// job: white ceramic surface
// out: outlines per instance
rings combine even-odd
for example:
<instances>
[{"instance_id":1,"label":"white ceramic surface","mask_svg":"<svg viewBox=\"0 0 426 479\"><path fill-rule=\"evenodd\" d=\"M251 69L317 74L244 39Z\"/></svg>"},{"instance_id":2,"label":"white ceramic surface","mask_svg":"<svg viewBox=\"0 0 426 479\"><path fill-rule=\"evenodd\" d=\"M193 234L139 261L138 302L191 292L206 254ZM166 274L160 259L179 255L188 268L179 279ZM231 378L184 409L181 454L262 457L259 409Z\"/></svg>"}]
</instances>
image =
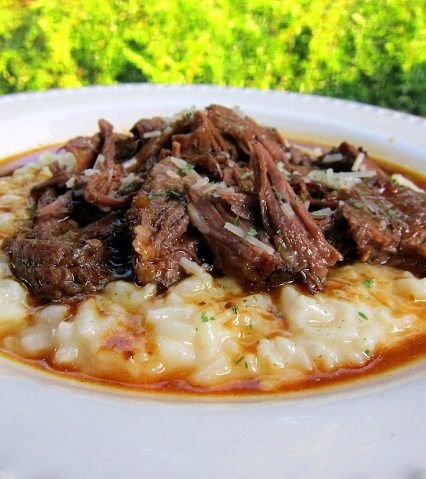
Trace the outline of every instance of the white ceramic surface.
<instances>
[{"instance_id":1,"label":"white ceramic surface","mask_svg":"<svg viewBox=\"0 0 426 479\"><path fill-rule=\"evenodd\" d=\"M121 392L65 380L29 368L0 357L0 479L146 479L211 479L291 478L364 479L426 479L426 365L420 363L387 375L329 390L295 396L243 400L217 399L178 399ZM426 171L426 120L397 112L339 100L297 94L201 86L195 87L136 85L123 85L0 97L0 157L45 144L57 142L79 134L95 132L97 118L105 117L119 127L128 127L139 117L157 114L169 115L190 106L204 106L213 102L233 106L237 105L261 122L282 128L289 136L333 143L346 139L365 147L373 153Z\"/></svg>"}]
</instances>

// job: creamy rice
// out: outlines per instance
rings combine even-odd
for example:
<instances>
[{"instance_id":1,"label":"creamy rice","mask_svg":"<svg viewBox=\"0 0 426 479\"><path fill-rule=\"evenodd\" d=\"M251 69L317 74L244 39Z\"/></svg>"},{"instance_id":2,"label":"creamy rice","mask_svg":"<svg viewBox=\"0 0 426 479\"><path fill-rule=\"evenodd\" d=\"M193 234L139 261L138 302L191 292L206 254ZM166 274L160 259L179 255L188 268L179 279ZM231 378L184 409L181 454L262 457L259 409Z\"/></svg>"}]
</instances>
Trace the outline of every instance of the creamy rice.
<instances>
[{"instance_id":1,"label":"creamy rice","mask_svg":"<svg viewBox=\"0 0 426 479\"><path fill-rule=\"evenodd\" d=\"M290 382L343 368L360 368L383 351L397 346L406 340L425 333L426 279L416 278L410 273L389 267L359 264L337 268L331 272L326 290L313 296L296 286L288 285L269 293L249 294L230 278L215 279L201 268L186 264L190 277L158 296L154 284L143 287L121 281L112 282L100 293L87 298L76 307L55 303L34 307L24 286L12 277L6 253L0 252L0 346L25 358L47 360L54 368L79 371L93 377L139 384L152 384L170 380L181 380L191 386L204 388L227 387L252 381L262 390L272 390ZM0 240L13 233L30 218L31 211L27 199L31 186L49 178L48 157L43 162L16 170L12 176L0 179ZM61 159L69 163L69 155Z\"/></svg>"}]
</instances>

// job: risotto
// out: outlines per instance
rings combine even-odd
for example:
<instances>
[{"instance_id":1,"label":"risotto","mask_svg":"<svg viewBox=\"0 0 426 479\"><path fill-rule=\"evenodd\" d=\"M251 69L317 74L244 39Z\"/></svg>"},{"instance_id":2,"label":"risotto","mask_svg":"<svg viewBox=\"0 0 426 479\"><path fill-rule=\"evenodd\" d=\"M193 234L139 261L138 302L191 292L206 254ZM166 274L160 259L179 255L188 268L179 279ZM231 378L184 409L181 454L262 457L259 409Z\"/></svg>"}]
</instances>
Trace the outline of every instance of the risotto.
<instances>
[{"instance_id":1,"label":"risotto","mask_svg":"<svg viewBox=\"0 0 426 479\"><path fill-rule=\"evenodd\" d=\"M329 268L326 284L314 293L296 278L268 287L251 286L236 274L218 274L209 264L184 255L177 258L180 270L178 277L166 287L161 281L136 281L116 276L97 289L80 294L76 298L32 295L30 282L16 275L17 266L10 259L10 250L4 247L0 254L0 348L5 352L50 368L94 379L145 388L189 390L201 392L228 391L276 391L300 388L309 381L320 381L339 372L361 371L394 351L396 356L403 346L414 340L424 345L426 333L426 278L390 262L357 260ZM45 153L38 162L29 164L0 179L0 238L2 242L31 226L34 219L34 207L29 199L35 186L52 179L57 169L72 173L76 170L75 152L63 152L57 154ZM268 249L274 246L259 234L251 236ZM323 171L313 174L329 175L324 181L348 180ZM330 164L340 159L339 153L331 152L328 159ZM72 187L77 180L69 176L66 187ZM146 139L154 140L160 135L154 130ZM242 225L227 222L236 228L237 237ZM186 164L175 161L180 169L188 168Z\"/></svg>"}]
</instances>

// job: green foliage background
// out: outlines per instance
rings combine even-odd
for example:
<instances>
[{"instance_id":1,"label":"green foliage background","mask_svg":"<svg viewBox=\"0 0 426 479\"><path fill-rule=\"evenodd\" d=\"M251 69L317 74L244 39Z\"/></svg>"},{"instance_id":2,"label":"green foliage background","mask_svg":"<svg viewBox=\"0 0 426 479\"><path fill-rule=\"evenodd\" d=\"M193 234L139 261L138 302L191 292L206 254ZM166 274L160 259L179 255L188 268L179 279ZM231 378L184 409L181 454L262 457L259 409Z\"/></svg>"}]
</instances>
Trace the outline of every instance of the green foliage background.
<instances>
[{"instance_id":1,"label":"green foliage background","mask_svg":"<svg viewBox=\"0 0 426 479\"><path fill-rule=\"evenodd\" d=\"M343 97L403 110L426 116L426 0L148 0L0 0L0 93L123 82L200 83L282 89Z\"/></svg>"}]
</instances>

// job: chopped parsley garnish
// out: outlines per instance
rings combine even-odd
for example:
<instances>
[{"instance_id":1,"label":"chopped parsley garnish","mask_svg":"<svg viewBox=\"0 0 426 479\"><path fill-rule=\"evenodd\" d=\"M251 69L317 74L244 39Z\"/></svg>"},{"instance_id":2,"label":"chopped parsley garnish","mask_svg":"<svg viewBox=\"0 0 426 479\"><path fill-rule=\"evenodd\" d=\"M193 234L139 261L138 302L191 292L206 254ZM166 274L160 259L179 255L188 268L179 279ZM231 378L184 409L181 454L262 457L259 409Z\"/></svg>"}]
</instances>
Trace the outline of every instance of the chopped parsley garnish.
<instances>
[{"instance_id":1,"label":"chopped parsley garnish","mask_svg":"<svg viewBox=\"0 0 426 479\"><path fill-rule=\"evenodd\" d=\"M246 360L244 363L246 369L248 369L249 365L248 367L248 363Z\"/></svg>"},{"instance_id":2,"label":"chopped parsley garnish","mask_svg":"<svg viewBox=\"0 0 426 479\"><path fill-rule=\"evenodd\" d=\"M238 310L239 308L238 304L234 304L232 307L233 312L237 315L238 314Z\"/></svg>"},{"instance_id":3,"label":"chopped parsley garnish","mask_svg":"<svg viewBox=\"0 0 426 479\"><path fill-rule=\"evenodd\" d=\"M238 217L237 215L234 221L234 223L236 226L240 226L241 223L239 215Z\"/></svg>"},{"instance_id":4,"label":"chopped parsley garnish","mask_svg":"<svg viewBox=\"0 0 426 479\"><path fill-rule=\"evenodd\" d=\"M392 208L392 204L387 201L383 199L378 199L377 202L378 206L383 210L384 215L390 219L394 218L397 214L396 210Z\"/></svg>"},{"instance_id":5,"label":"chopped parsley garnish","mask_svg":"<svg viewBox=\"0 0 426 479\"><path fill-rule=\"evenodd\" d=\"M362 285L367 289L369 289L375 285L375 280L372 278L368 278L362 281Z\"/></svg>"},{"instance_id":6,"label":"chopped parsley garnish","mask_svg":"<svg viewBox=\"0 0 426 479\"><path fill-rule=\"evenodd\" d=\"M215 320L215 317L213 316L209 317L205 311L203 311L201 315L201 321L207 323L207 322Z\"/></svg>"},{"instance_id":7,"label":"chopped parsley garnish","mask_svg":"<svg viewBox=\"0 0 426 479\"><path fill-rule=\"evenodd\" d=\"M170 190L166 192L166 195L171 199L183 199L184 197L184 193L182 192L171 190Z\"/></svg>"},{"instance_id":8,"label":"chopped parsley garnish","mask_svg":"<svg viewBox=\"0 0 426 479\"><path fill-rule=\"evenodd\" d=\"M364 320L368 320L369 319L367 315L361 311L360 312L359 310L358 315L360 318L360 319Z\"/></svg>"},{"instance_id":9,"label":"chopped parsley garnish","mask_svg":"<svg viewBox=\"0 0 426 479\"><path fill-rule=\"evenodd\" d=\"M397 211L391 208L386 208L385 211L386 216L390 217L388 218L393 218L395 217L397 213L395 212Z\"/></svg>"},{"instance_id":10,"label":"chopped parsley garnish","mask_svg":"<svg viewBox=\"0 0 426 479\"><path fill-rule=\"evenodd\" d=\"M247 171L243 173L240 177L241 180L244 180L254 175L255 174L251 171Z\"/></svg>"},{"instance_id":11,"label":"chopped parsley garnish","mask_svg":"<svg viewBox=\"0 0 426 479\"><path fill-rule=\"evenodd\" d=\"M364 354L370 358L372 357L372 351L368 349L367 348L364 352Z\"/></svg>"},{"instance_id":12,"label":"chopped parsley garnish","mask_svg":"<svg viewBox=\"0 0 426 479\"><path fill-rule=\"evenodd\" d=\"M238 365L245 357L246 356L241 356L237 361L236 359L235 364Z\"/></svg>"},{"instance_id":13,"label":"chopped parsley garnish","mask_svg":"<svg viewBox=\"0 0 426 479\"><path fill-rule=\"evenodd\" d=\"M244 236L245 238L249 237L253 237L257 235L258 234L255 228L251 227L253 228L251 228L247 231L246 231Z\"/></svg>"},{"instance_id":14,"label":"chopped parsley garnish","mask_svg":"<svg viewBox=\"0 0 426 479\"><path fill-rule=\"evenodd\" d=\"M182 167L178 167L177 172L179 176L183 177L187 175L190 171L194 170L194 165L190 163L187 163L186 165Z\"/></svg>"}]
</instances>

